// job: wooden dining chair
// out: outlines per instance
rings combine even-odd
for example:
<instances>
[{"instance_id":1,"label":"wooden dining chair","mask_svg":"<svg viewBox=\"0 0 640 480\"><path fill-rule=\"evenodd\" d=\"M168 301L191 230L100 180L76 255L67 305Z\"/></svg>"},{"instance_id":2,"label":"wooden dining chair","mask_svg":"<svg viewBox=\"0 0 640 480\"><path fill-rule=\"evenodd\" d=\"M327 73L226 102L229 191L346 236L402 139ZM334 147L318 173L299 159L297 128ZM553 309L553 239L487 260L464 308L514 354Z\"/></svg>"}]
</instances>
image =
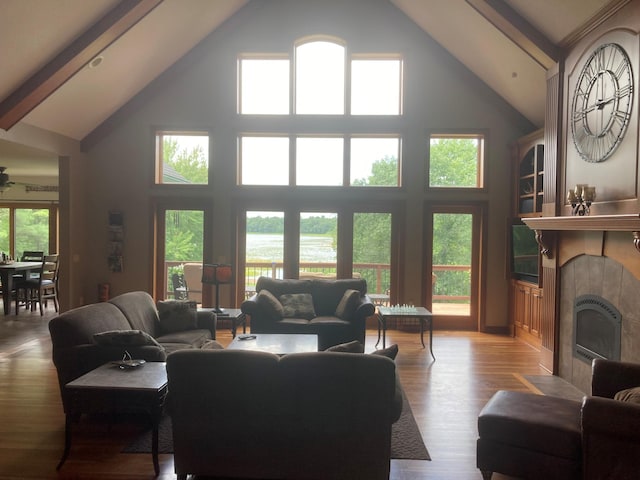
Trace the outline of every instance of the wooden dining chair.
<instances>
[{"instance_id":1,"label":"wooden dining chair","mask_svg":"<svg viewBox=\"0 0 640 480\"><path fill-rule=\"evenodd\" d=\"M58 312L58 286L59 264L59 254L44 255L39 277L26 279L21 286L23 290L28 305L33 312L38 302L41 315L44 315L44 307L49 299L53 300L55 311Z\"/></svg>"}]
</instances>

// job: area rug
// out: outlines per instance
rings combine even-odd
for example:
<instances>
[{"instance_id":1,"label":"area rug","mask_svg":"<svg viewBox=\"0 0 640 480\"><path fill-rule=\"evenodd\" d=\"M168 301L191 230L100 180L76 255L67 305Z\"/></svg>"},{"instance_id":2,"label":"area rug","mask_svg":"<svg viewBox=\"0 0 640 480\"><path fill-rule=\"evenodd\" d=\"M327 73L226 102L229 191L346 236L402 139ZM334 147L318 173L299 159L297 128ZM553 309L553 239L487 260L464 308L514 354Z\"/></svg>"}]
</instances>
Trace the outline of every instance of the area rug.
<instances>
[{"instance_id":1,"label":"area rug","mask_svg":"<svg viewBox=\"0 0 640 480\"><path fill-rule=\"evenodd\" d=\"M402 413L398 421L392 426L391 459L422 460L432 460L424 443L406 396L403 391L403 406ZM164 415L159 425L159 434L158 449L159 453L173 453L171 422L170 417ZM123 453L151 453L151 430L141 433L141 435L123 449Z\"/></svg>"}]
</instances>

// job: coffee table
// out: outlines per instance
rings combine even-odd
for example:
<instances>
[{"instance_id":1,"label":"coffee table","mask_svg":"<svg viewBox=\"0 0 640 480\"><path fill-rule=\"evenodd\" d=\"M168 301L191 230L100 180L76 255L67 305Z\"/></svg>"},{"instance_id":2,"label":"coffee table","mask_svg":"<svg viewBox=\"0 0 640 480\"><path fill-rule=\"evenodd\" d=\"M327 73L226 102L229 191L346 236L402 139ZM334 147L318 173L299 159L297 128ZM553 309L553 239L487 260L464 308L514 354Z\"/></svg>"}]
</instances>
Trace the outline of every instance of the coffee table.
<instances>
[{"instance_id":1,"label":"coffee table","mask_svg":"<svg viewBox=\"0 0 640 480\"><path fill-rule=\"evenodd\" d=\"M155 474L159 475L158 448L158 426L167 392L167 381L166 364L162 362L148 362L136 368L122 369L110 363L101 366L66 384L65 388L70 394L72 399L70 411L66 412L65 429L65 448L57 469L61 468L69 454L71 446L72 424L82 413L95 413L125 411L141 411L149 415L152 423L152 457Z\"/></svg>"},{"instance_id":2,"label":"coffee table","mask_svg":"<svg viewBox=\"0 0 640 480\"><path fill-rule=\"evenodd\" d=\"M376 347L380 340L380 332L382 327L382 332L383 348L386 348L386 340L387 318L393 318L400 319L415 318L419 320L420 324L420 334L422 346L425 349L424 336L425 323L428 322L429 332L429 349L432 357L435 360L433 352L433 317L430 311L423 307L413 307L406 310L402 310L391 307L378 307L378 340L376 343Z\"/></svg>"},{"instance_id":3,"label":"coffee table","mask_svg":"<svg viewBox=\"0 0 640 480\"><path fill-rule=\"evenodd\" d=\"M318 352L318 336L315 334L270 334L262 333L260 334L250 334L256 337L243 340L244 335L240 335L234 338L227 348L229 350L262 351L280 355L284 355L293 353Z\"/></svg>"}]
</instances>

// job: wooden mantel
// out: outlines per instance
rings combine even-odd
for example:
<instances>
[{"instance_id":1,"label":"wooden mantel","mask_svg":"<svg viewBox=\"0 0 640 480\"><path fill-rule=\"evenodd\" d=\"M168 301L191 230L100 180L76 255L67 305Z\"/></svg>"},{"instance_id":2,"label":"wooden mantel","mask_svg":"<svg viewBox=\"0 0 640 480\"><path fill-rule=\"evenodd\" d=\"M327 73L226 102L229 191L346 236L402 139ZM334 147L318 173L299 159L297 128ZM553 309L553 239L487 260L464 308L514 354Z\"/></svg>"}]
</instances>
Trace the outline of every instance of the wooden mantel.
<instances>
[{"instance_id":1,"label":"wooden mantel","mask_svg":"<svg viewBox=\"0 0 640 480\"><path fill-rule=\"evenodd\" d=\"M541 253L550 258L550 251L544 244L542 237L542 231L625 231L632 232L634 246L640 253L640 214L622 214L620 215L571 216L541 217L537 217L523 218L522 221L532 229L536 231L536 238L541 248Z\"/></svg>"},{"instance_id":2,"label":"wooden mantel","mask_svg":"<svg viewBox=\"0 0 640 480\"><path fill-rule=\"evenodd\" d=\"M565 230L580 231L640 231L640 214L623 214L621 215L572 216L542 217L537 217L523 218L522 221L534 230L544 230L567 231Z\"/></svg>"}]
</instances>

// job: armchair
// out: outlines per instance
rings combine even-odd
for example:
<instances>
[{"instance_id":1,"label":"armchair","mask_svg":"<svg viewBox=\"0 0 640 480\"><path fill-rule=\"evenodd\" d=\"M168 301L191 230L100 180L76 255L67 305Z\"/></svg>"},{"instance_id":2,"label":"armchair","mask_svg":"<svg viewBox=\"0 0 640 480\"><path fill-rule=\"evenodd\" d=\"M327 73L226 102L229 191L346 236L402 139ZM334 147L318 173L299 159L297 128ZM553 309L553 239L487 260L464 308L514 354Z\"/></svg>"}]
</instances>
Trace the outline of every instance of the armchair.
<instances>
[{"instance_id":1,"label":"armchair","mask_svg":"<svg viewBox=\"0 0 640 480\"><path fill-rule=\"evenodd\" d=\"M490 479L493 472L529 479L539 478L565 480L636 479L640 470L640 404L615 400L616 393L631 388L640 387L640 364L597 359L592 362L592 393L579 402L558 397L511 391L498 391L482 409L478 418L477 464L485 480Z\"/></svg>"},{"instance_id":2,"label":"armchair","mask_svg":"<svg viewBox=\"0 0 640 480\"><path fill-rule=\"evenodd\" d=\"M635 387L640 387L640 364L595 359L592 368L592 396L583 398L581 422L584 480L607 479L626 479L637 478L640 471L640 404L619 401L612 399L617 392Z\"/></svg>"}]
</instances>

